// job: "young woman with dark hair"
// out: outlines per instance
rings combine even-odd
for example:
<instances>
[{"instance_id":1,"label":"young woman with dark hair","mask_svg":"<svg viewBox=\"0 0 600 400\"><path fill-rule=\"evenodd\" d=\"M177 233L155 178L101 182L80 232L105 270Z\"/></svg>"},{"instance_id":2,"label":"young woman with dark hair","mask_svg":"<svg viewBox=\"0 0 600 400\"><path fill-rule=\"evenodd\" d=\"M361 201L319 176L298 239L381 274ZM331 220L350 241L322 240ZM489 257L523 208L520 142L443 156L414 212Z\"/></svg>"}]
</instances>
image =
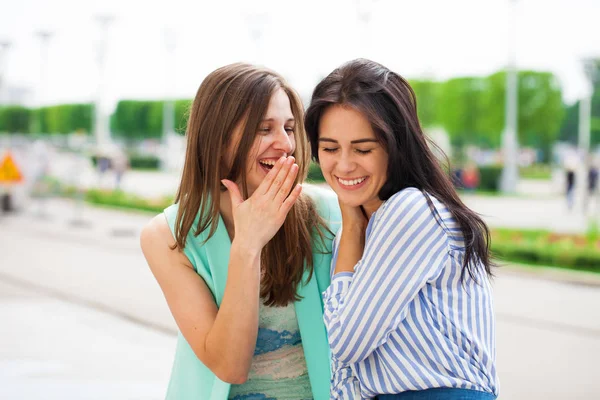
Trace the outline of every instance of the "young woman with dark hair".
<instances>
[{"instance_id":1,"label":"young woman with dark hair","mask_svg":"<svg viewBox=\"0 0 600 400\"><path fill-rule=\"evenodd\" d=\"M316 86L304 120L315 159L319 162L325 179L337 194L342 213L342 226L334 242L331 285L325 293L325 320L332 352L334 372L331 393L332 399L495 399L498 393L498 379L496 374L495 327L490 280L493 264L490 258L488 229L483 220L460 200L447 173L432 152L418 120L415 95L407 81L389 69L373 61L359 59L347 63L336 69Z\"/></svg>"}]
</instances>

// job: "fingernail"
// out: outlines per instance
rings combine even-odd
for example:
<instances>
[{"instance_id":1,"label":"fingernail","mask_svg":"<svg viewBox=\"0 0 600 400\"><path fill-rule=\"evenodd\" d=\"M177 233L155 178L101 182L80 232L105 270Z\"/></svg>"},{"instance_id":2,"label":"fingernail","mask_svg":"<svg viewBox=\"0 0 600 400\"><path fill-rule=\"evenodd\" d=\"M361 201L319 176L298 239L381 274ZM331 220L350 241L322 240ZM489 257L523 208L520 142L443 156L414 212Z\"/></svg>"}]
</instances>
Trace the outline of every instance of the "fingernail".
<instances>
[{"instance_id":1,"label":"fingernail","mask_svg":"<svg viewBox=\"0 0 600 400\"><path fill-rule=\"evenodd\" d=\"M226 188L227 186L225 182L225 180L221 180L221 182Z\"/></svg>"},{"instance_id":2,"label":"fingernail","mask_svg":"<svg viewBox=\"0 0 600 400\"><path fill-rule=\"evenodd\" d=\"M283 163L286 159L286 157L281 157L278 162L281 163Z\"/></svg>"}]
</instances>

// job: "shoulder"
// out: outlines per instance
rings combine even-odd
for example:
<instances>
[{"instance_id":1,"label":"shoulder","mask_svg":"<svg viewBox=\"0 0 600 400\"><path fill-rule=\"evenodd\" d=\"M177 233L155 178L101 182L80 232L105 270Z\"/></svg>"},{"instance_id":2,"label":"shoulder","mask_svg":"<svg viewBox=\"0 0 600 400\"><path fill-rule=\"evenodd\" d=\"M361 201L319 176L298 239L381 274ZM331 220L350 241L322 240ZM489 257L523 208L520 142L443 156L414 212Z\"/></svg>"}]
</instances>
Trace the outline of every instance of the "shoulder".
<instances>
[{"instance_id":1,"label":"shoulder","mask_svg":"<svg viewBox=\"0 0 600 400\"><path fill-rule=\"evenodd\" d=\"M166 244L173 244L175 241L166 217L164 213L161 213L152 218L141 230L140 241L143 249L149 245L156 245L161 243Z\"/></svg>"},{"instance_id":2,"label":"shoulder","mask_svg":"<svg viewBox=\"0 0 600 400\"><path fill-rule=\"evenodd\" d=\"M392 195L383 205L381 210L381 214L388 214L386 215L394 214L401 212L414 211L415 209L419 209L428 204L426 196L421 190L413 187L408 187Z\"/></svg>"},{"instance_id":3,"label":"shoulder","mask_svg":"<svg viewBox=\"0 0 600 400\"><path fill-rule=\"evenodd\" d=\"M442 220L441 216L444 212L444 206L435 198L417 188L412 187L408 187L396 193L387 200L377 212L376 217L376 222L399 224L410 223L410 221L422 220L435 221L437 222Z\"/></svg>"},{"instance_id":4,"label":"shoulder","mask_svg":"<svg viewBox=\"0 0 600 400\"><path fill-rule=\"evenodd\" d=\"M156 274L157 270L177 262L191 268L191 265L187 257L175 247L176 242L170 228L165 214L161 213L152 218L142 229L140 236L140 245L143 253L151 269Z\"/></svg>"}]
</instances>

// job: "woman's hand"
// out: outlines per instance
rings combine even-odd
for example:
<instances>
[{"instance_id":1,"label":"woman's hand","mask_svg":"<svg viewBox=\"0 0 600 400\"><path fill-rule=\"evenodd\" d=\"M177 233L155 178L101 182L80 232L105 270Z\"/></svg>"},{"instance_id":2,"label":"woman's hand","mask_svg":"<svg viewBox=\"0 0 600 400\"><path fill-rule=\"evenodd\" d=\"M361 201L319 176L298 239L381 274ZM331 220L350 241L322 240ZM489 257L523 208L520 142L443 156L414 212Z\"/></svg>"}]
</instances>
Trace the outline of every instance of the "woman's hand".
<instances>
[{"instance_id":1,"label":"woman's hand","mask_svg":"<svg viewBox=\"0 0 600 400\"><path fill-rule=\"evenodd\" d=\"M348 230L355 233L361 232L364 233L368 224L368 221L364 212L361 206L350 206L343 203L339 202L343 223L343 231Z\"/></svg>"},{"instance_id":2,"label":"woman's hand","mask_svg":"<svg viewBox=\"0 0 600 400\"><path fill-rule=\"evenodd\" d=\"M298 184L291 190L298 172L298 166L295 162L294 157L282 157L274 166L253 194L247 200L243 199L237 184L228 180L221 180L229 192L232 204L232 208L235 230L234 241L245 247L259 252L273 237L282 226L288 213L301 193L302 186Z\"/></svg>"}]
</instances>

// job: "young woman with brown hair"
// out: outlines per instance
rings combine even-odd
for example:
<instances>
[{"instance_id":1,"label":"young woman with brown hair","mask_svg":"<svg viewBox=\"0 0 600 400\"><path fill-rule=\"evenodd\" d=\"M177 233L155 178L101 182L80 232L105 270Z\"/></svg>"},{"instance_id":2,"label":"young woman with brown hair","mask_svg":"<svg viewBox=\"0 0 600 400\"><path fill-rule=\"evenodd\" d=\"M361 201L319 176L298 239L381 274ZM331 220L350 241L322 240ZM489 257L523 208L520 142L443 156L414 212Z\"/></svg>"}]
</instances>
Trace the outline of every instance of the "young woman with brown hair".
<instances>
[{"instance_id":1,"label":"young woman with brown hair","mask_svg":"<svg viewBox=\"0 0 600 400\"><path fill-rule=\"evenodd\" d=\"M154 218L142 232L141 245L151 270L160 285L180 332L167 399L328 399L330 377L329 354L324 324L321 294L329 284L332 231L341 219L335 196L324 191L304 188L299 184L306 176L310 155L303 124L303 108L299 98L282 77L272 71L246 64L233 64L213 71L201 84L193 103L187 128L187 149L181 182L173 205Z\"/></svg>"}]
</instances>

